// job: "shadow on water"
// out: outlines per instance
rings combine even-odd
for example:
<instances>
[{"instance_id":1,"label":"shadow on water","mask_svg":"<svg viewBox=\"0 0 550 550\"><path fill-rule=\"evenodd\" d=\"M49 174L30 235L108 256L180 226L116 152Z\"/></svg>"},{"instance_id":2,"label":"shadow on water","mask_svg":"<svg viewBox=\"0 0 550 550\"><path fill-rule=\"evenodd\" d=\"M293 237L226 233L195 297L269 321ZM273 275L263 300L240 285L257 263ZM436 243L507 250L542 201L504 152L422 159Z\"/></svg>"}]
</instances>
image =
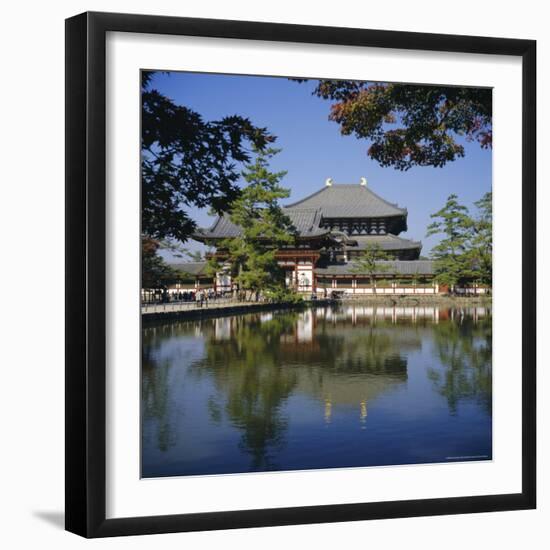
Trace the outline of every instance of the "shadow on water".
<instances>
[{"instance_id":1,"label":"shadow on water","mask_svg":"<svg viewBox=\"0 0 550 550\"><path fill-rule=\"evenodd\" d=\"M322 308L297 312L262 313L190 322L179 322L143 328L142 397L143 441L146 475L184 475L186 455L198 438L206 449L220 444L213 466L198 463L191 467L192 473L210 473L288 469L285 449L293 426L309 421L317 438L327 437L313 416L320 410L322 426L330 423L334 415L349 422L355 417L365 427L368 408L380 400L396 399L407 392L409 357L429 352L430 360L424 375L429 384L421 389L425 399L435 400L437 395L445 398L449 415L457 415L460 403L479 403L487 415L491 415L491 320L489 311L459 312L426 307L401 309L352 306L340 308ZM172 466L166 471L160 463L168 457L182 466ZM330 445L339 445L338 434L331 432ZM386 441L381 430L380 440L391 449L396 444ZM409 420L402 425L411 429ZM193 407L193 418L187 408ZM392 418L391 413L379 418Z\"/></svg>"}]
</instances>

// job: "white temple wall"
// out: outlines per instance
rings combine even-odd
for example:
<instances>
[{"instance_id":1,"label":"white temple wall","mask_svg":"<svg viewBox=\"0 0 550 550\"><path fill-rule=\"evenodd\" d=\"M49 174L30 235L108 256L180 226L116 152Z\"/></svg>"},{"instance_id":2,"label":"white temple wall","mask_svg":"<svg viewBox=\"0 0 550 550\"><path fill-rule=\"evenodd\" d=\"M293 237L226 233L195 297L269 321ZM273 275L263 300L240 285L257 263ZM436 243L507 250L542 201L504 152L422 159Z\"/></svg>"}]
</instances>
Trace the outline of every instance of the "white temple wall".
<instances>
[{"instance_id":1,"label":"white temple wall","mask_svg":"<svg viewBox=\"0 0 550 550\"><path fill-rule=\"evenodd\" d=\"M313 264L310 262L299 262L297 266L297 283L298 291L307 292L307 291L311 292L313 283Z\"/></svg>"},{"instance_id":2,"label":"white temple wall","mask_svg":"<svg viewBox=\"0 0 550 550\"><path fill-rule=\"evenodd\" d=\"M423 288L399 287L393 288L377 288L375 293L372 288L356 288L339 286L338 288L332 287L327 289L330 293L333 289L344 293L347 295L370 295L374 294L379 295L397 295L395 294L404 295L414 294L431 295L439 293L435 287ZM318 286L316 290L317 294L323 294L325 289Z\"/></svg>"}]
</instances>

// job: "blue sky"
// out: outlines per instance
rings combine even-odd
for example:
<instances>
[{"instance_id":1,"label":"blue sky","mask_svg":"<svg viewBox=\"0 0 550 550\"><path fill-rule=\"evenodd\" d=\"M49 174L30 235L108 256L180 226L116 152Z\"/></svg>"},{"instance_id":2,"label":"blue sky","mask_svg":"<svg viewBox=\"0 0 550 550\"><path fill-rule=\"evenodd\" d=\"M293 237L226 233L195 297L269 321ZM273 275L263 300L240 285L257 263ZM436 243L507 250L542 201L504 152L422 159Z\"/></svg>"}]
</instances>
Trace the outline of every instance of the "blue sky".
<instances>
[{"instance_id":1,"label":"blue sky","mask_svg":"<svg viewBox=\"0 0 550 550\"><path fill-rule=\"evenodd\" d=\"M350 136L342 136L336 123L328 120L330 102L310 95L315 85L313 81L301 84L278 77L244 76L173 72L155 74L152 85L175 102L195 110L207 120L214 120L230 115L248 116L254 125L267 127L277 138L275 146L283 150L271 162L272 170L284 170L288 172L282 184L292 191L288 204L319 190L329 176L337 183L359 183L361 176L367 177L369 187L384 198L408 209L408 231L400 236L423 241L422 255L429 255L432 246L437 243L439 237L426 238L426 229L430 221L430 214L441 208L451 193L457 194L461 202L473 210L473 203L491 189L492 171L491 150L484 150L476 143L461 142L465 147L465 157L449 163L444 168L416 167L404 172L380 166L366 155L370 142ZM195 210L190 213L200 226L210 226L213 219L204 211ZM189 242L184 245L191 250L204 249L199 243Z\"/></svg>"}]
</instances>

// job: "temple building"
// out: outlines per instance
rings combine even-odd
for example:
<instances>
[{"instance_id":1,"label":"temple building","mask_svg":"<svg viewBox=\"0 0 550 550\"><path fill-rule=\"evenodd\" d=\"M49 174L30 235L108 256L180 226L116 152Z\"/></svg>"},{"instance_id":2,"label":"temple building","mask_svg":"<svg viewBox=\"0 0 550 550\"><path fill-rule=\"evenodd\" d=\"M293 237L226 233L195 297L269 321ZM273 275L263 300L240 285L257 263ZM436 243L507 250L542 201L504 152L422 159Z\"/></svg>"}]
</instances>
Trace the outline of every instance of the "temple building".
<instances>
[{"instance_id":1,"label":"temple building","mask_svg":"<svg viewBox=\"0 0 550 550\"><path fill-rule=\"evenodd\" d=\"M439 286L434 282L433 261L419 259L422 246L421 242L401 237L400 234L407 231L407 210L382 198L369 187L365 178L355 184L336 184L329 178L320 190L283 208L297 230L297 238L294 246L280 249L277 256L280 265L285 269L287 285L292 286L302 293L315 293L323 296L329 293L362 294L378 293L389 294L407 294L411 293L432 294L439 292ZM227 214L217 218L211 227L197 231L194 239L214 248L218 256L223 259L223 251L218 248L223 239L239 236L240 228L232 223ZM229 274L219 273L215 280L208 281L204 274L205 261L183 264L172 264L189 283L194 278L195 285L204 288L210 286L221 292L232 290L232 282ZM359 272L355 260L371 245L375 245L386 253L388 259L377 262L381 271L375 275L374 286L369 274Z\"/></svg>"}]
</instances>

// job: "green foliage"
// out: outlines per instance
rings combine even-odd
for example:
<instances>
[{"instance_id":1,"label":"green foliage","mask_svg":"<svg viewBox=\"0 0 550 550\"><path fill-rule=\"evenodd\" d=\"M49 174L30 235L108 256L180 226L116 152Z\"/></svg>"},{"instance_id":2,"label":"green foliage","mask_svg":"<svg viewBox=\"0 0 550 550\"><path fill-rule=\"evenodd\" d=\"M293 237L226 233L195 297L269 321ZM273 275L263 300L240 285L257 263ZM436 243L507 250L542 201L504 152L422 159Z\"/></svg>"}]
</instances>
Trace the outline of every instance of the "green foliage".
<instances>
[{"instance_id":1,"label":"green foliage","mask_svg":"<svg viewBox=\"0 0 550 550\"><path fill-rule=\"evenodd\" d=\"M210 256L207 261L206 268L205 266L204 272L206 275L215 279L218 273L224 271L225 267L222 263L221 264L216 256Z\"/></svg>"},{"instance_id":2,"label":"green foliage","mask_svg":"<svg viewBox=\"0 0 550 550\"><path fill-rule=\"evenodd\" d=\"M368 244L362 253L354 262L354 266L350 269L354 273L368 276L374 291L374 276L385 272L389 270L389 266L383 262L392 259L390 255L381 249L380 245L376 244Z\"/></svg>"},{"instance_id":3,"label":"green foliage","mask_svg":"<svg viewBox=\"0 0 550 550\"><path fill-rule=\"evenodd\" d=\"M474 274L477 280L482 283L491 286L492 282L492 254L493 250L492 243L492 234L493 230L492 223L492 192L488 192L478 201L475 204L478 210L478 216L472 220L472 248L471 252Z\"/></svg>"},{"instance_id":4,"label":"green foliage","mask_svg":"<svg viewBox=\"0 0 550 550\"><path fill-rule=\"evenodd\" d=\"M271 173L268 168L268 160L279 151L273 149L263 151L257 150L255 162L246 166L243 176L248 185L242 191L239 197L232 203L230 213L231 221L242 229L241 233L238 237L226 239L219 244L224 256L224 263L229 264L233 279L239 286L240 290L263 293L266 297L279 295L283 292L288 292L285 288L284 272L277 263L276 255L281 246L292 245L295 241L296 231L290 220L284 213L277 201L289 196L289 190L281 187L280 182L286 172Z\"/></svg>"},{"instance_id":5,"label":"green foliage","mask_svg":"<svg viewBox=\"0 0 550 550\"><path fill-rule=\"evenodd\" d=\"M488 193L476 203L479 213L478 218L471 218L466 207L460 204L456 195L450 195L444 207L430 216L436 220L428 228L427 236L443 233L444 237L432 250L432 256L435 261L436 280L441 284L451 286L476 281L490 285L492 277L492 194Z\"/></svg>"},{"instance_id":6,"label":"green foliage","mask_svg":"<svg viewBox=\"0 0 550 550\"><path fill-rule=\"evenodd\" d=\"M383 166L391 166L400 170L407 170L414 166L427 166L442 167L448 162L464 156L464 147L457 142L457 137L463 136L470 141L476 141L484 148L492 147L492 95L490 89L410 85L336 80L320 80L312 94L332 102L329 118L339 124L342 135L354 135L360 139L367 139L372 142L367 154Z\"/></svg>"},{"instance_id":7,"label":"green foliage","mask_svg":"<svg viewBox=\"0 0 550 550\"><path fill-rule=\"evenodd\" d=\"M295 289L286 287L286 285L278 285L275 287L269 288L265 291L265 295L268 300L275 303L283 303L298 304L303 302L303 297L295 291Z\"/></svg>"},{"instance_id":8,"label":"green foliage","mask_svg":"<svg viewBox=\"0 0 550 550\"><path fill-rule=\"evenodd\" d=\"M201 251L186 251L187 255L192 261L199 262L203 260L205 260Z\"/></svg>"},{"instance_id":9,"label":"green foliage","mask_svg":"<svg viewBox=\"0 0 550 550\"><path fill-rule=\"evenodd\" d=\"M470 236L471 220L468 215L468 211L466 207L458 203L458 195L452 194L448 198L444 207L430 216L437 220L428 226L427 236L443 233L444 237L432 250L432 256L435 262L436 279L438 283L452 286L462 282L470 276L470 258L468 254L468 248Z\"/></svg>"},{"instance_id":10,"label":"green foliage","mask_svg":"<svg viewBox=\"0 0 550 550\"><path fill-rule=\"evenodd\" d=\"M191 251L185 247L179 242L171 239L165 239L158 241L159 249L161 249L170 252L173 257L178 258L183 258L187 257L193 261L198 262L204 260L203 255L201 251Z\"/></svg>"},{"instance_id":11,"label":"green foliage","mask_svg":"<svg viewBox=\"0 0 550 550\"><path fill-rule=\"evenodd\" d=\"M157 240L142 236L141 242L142 258L142 288L153 289L163 288L172 280L177 276L176 272L156 253L161 246Z\"/></svg>"},{"instance_id":12,"label":"green foliage","mask_svg":"<svg viewBox=\"0 0 550 550\"><path fill-rule=\"evenodd\" d=\"M210 207L219 213L225 211L228 204L239 195L237 163L249 162L250 158L246 146L250 145L261 149L274 139L265 129L254 126L249 119L234 115L214 121L205 121L200 114L184 106L176 104L170 99L151 87L153 72L142 71L142 110L141 114L142 132L142 231L146 235L157 240L173 238L185 243L195 229L195 223L186 212L187 207Z\"/></svg>"}]
</instances>

